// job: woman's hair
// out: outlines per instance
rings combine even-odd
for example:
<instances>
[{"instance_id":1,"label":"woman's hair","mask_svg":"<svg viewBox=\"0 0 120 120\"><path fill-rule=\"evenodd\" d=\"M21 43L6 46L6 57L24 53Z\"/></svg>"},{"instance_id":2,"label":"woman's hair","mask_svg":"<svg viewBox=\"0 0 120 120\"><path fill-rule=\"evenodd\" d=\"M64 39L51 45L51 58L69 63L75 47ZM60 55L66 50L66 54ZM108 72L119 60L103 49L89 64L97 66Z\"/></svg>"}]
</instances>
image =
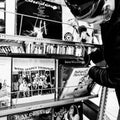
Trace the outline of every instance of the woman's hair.
<instances>
[{"instance_id":1,"label":"woman's hair","mask_svg":"<svg viewBox=\"0 0 120 120\"><path fill-rule=\"evenodd\" d=\"M69 112L72 107L74 109L73 116L76 116L74 115L79 114L78 109L76 105L71 105L69 109ZM70 117L70 116L68 112L67 118L70 120L71 120Z\"/></svg>"}]
</instances>

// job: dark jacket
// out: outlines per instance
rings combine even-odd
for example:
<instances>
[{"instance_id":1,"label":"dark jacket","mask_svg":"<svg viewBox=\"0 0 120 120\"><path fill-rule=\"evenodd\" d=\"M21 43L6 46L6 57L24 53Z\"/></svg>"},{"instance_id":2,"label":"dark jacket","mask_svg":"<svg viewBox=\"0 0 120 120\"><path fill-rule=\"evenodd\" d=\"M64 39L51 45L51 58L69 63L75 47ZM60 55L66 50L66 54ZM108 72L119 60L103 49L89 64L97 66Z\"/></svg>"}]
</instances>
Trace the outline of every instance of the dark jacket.
<instances>
[{"instance_id":1,"label":"dark jacket","mask_svg":"<svg viewBox=\"0 0 120 120\"><path fill-rule=\"evenodd\" d=\"M107 69L110 79L113 81L119 82L118 84L120 84L120 4L120 0L115 0L115 9L111 18L111 20L105 23L101 24L101 30L102 38L104 49L103 53L104 55L104 59L106 60L108 67L108 69Z\"/></svg>"},{"instance_id":2,"label":"dark jacket","mask_svg":"<svg viewBox=\"0 0 120 120\"><path fill-rule=\"evenodd\" d=\"M111 76L113 80L114 78L114 76L118 75L119 78L120 76L120 0L115 0L115 9L112 16L110 21L107 23L105 23L101 24L101 31L102 37L104 48L104 56L107 63L109 67L110 76Z\"/></svg>"}]
</instances>

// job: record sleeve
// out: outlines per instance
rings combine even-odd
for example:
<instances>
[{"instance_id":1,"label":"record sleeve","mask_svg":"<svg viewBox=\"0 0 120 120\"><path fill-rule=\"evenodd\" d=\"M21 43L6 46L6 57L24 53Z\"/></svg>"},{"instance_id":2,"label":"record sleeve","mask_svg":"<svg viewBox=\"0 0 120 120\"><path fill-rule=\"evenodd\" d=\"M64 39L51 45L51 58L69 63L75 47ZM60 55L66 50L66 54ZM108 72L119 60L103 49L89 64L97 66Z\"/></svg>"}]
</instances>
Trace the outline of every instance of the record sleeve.
<instances>
[{"instance_id":1,"label":"record sleeve","mask_svg":"<svg viewBox=\"0 0 120 120\"><path fill-rule=\"evenodd\" d=\"M7 120L52 120L52 109L50 108L45 108L47 109L42 109L34 111L30 111L22 113L15 114L13 115L9 115L7 118Z\"/></svg>"},{"instance_id":2,"label":"record sleeve","mask_svg":"<svg viewBox=\"0 0 120 120\"><path fill-rule=\"evenodd\" d=\"M67 105L58 106L54 107L54 112L53 116L54 120L70 120L72 118L76 120L82 120L82 107L80 101L79 103L65 104Z\"/></svg>"},{"instance_id":3,"label":"record sleeve","mask_svg":"<svg viewBox=\"0 0 120 120\"><path fill-rule=\"evenodd\" d=\"M12 104L14 105L19 104L32 102L39 101L50 100L54 100L55 94L54 88L55 86L55 60L53 59L28 58L13 58L12 76Z\"/></svg>"},{"instance_id":4,"label":"record sleeve","mask_svg":"<svg viewBox=\"0 0 120 120\"><path fill-rule=\"evenodd\" d=\"M62 24L58 23L61 22L62 22L62 9L61 5L60 5L53 3L48 2L44 0L18 0L17 3L16 8L16 12L19 14L16 16L17 20L17 34L28 36L36 37L41 38L61 39L62 39ZM58 22L55 22L56 21Z\"/></svg>"},{"instance_id":5,"label":"record sleeve","mask_svg":"<svg viewBox=\"0 0 120 120\"><path fill-rule=\"evenodd\" d=\"M83 96L90 95L91 93L91 91L95 83L93 81L89 76L88 73L89 68L85 67L87 68L81 68L67 67L63 67L60 73L61 76L59 86L60 86L59 93L59 99L65 99L77 97L81 97Z\"/></svg>"}]
</instances>

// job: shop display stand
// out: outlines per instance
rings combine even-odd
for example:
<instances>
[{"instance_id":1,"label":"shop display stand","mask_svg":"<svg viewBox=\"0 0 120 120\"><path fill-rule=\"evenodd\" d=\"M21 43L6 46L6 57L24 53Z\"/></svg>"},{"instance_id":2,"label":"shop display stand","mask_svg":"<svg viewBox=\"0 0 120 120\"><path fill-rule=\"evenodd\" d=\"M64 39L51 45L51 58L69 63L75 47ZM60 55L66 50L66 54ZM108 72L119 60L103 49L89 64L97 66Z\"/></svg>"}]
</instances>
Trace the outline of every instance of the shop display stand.
<instances>
[{"instance_id":1,"label":"shop display stand","mask_svg":"<svg viewBox=\"0 0 120 120\"><path fill-rule=\"evenodd\" d=\"M63 105L71 103L82 102L85 100L86 100L99 96L97 95L92 95L88 96L79 98L70 99L58 101L51 101L47 102L44 104L38 102L37 104L33 103L33 105L29 104L26 106L19 105L8 107L10 108L1 109L0 112L0 117L1 117L17 113L40 109L50 107L54 107L59 105ZM18 36L17 35L15 36L8 35L2 34L0 34L0 39L3 40L25 41L25 40L32 41L32 42L36 40L36 39L40 41L36 41L42 43L40 42L48 43L52 41L53 43L58 44L64 44L62 43L66 44L71 45L75 46L73 45L77 45L80 43L70 42L62 41L47 39L43 39L42 37L42 39L30 37ZM108 88L104 87L102 89L100 104L100 108L97 120L103 120L104 118L105 104L106 106L107 96ZM79 57L74 56L61 55L57 55L57 58L54 54L53 56L54 58L56 57L57 59L62 57L63 56L64 56L64 60L66 58L72 59L71 58L77 59ZM2 54L1 52L1 56L17 56L21 55L22 57L22 54L16 54L18 53L14 54L13 52L13 54L9 53L11 54L4 54L6 53ZM95 45L89 44L85 44L85 46L95 47L93 46ZM6 44L8 42L2 42L2 44ZM41 55L34 55L34 57L36 56L40 57ZM52 56L52 54L47 56L48 57ZM47 57L44 55L41 56L43 57ZM31 55L27 54L29 55L27 56L33 56ZM24 53L23 56L25 55Z\"/></svg>"},{"instance_id":2,"label":"shop display stand","mask_svg":"<svg viewBox=\"0 0 120 120\"><path fill-rule=\"evenodd\" d=\"M51 52L49 53L49 49L47 52L45 51L44 50L45 49L48 44L57 45L58 48L63 45L68 46L66 47L71 47L75 49L76 45L78 47L98 47L102 45L98 45L87 43L81 43L77 42L60 40L45 38L40 38L27 36L17 35L13 35L1 34L0 32L0 40L1 46L0 44L1 49L0 56L3 57L18 58L16 57L23 58L38 58L36 59L43 58L51 58L55 60L55 78L56 84L54 90L55 88L55 100L47 100L43 102L43 101L32 102L25 104L12 104L8 107L2 108L0 110L0 117L2 117L15 114L24 112L37 110L46 108L53 107L70 104L71 103L76 103L80 102L80 104L86 100L98 97L98 94L93 94L87 95L83 97L74 98L64 99L58 100L58 63L59 59L67 59L72 60L74 59L79 60L80 63L82 67L86 67L84 61L83 57L82 55L78 56L74 54L72 53L74 52L68 53L70 52L62 54L58 52L57 54L53 52L53 46L52 47L50 50ZM34 43L36 43L36 46L34 47L39 47L39 49L40 51L34 52L28 51L30 52L23 52L22 48L20 47L24 44L22 43L29 43L34 46ZM9 45L11 47L13 46L18 47L20 48L13 52L9 49ZM105 108L101 108L104 106L104 99L101 99L101 105L100 109L102 110ZM44 48L42 49L43 51L42 55L41 53L38 53L42 51L41 50L40 48L41 42L44 47ZM22 21L23 15L20 16L22 16L21 19ZM21 28L20 27L20 31L19 34L21 32ZM103 114L100 110L100 114L102 113ZM9 93L10 95L12 94L10 93ZM101 119L100 119L98 120L103 120ZM1 47L4 46L3 48ZM32 48L27 48L30 49ZM100 116L100 118L101 118L101 115ZM38 17L37 18L38 20Z\"/></svg>"},{"instance_id":3,"label":"shop display stand","mask_svg":"<svg viewBox=\"0 0 120 120\"><path fill-rule=\"evenodd\" d=\"M87 100L98 96L96 93L95 95L91 95L83 97L78 98L74 98L70 99L50 101L50 100L45 102L44 104L41 102L33 102L31 105L31 103L20 105L14 105L7 108L1 109L0 112L0 117L1 117L13 114L18 113L29 111L36 110L44 108L53 107L61 105L69 104L69 103L84 102L82 101ZM2 40L9 41L13 40L16 41L16 40L21 41L28 40L26 39L33 41L31 37L29 38L30 37L14 36L10 36L9 38L9 35L1 34L0 35L0 39ZM67 59L65 58L69 59L67 58L72 59L70 58L74 59L72 58L76 59L81 57L62 55L56 55L58 56L53 55L56 60L60 60L57 58ZM23 55L19 53L20 54L15 53L17 54L12 53L14 54L10 53L4 53L0 55L6 57L20 56L19 57ZM63 43L66 44L71 44L71 42L61 41L58 42L58 39L56 42L54 39L54 43L63 44ZM34 56L35 57L41 57L41 55L37 55L39 54L35 55ZM29 57L33 55L28 54L28 56L26 57ZM52 58L52 54L47 56L48 58L49 58L50 55ZM43 58L46 57L46 55L42 55ZM75 44L76 43L72 43L73 47ZM23 54L24 58L26 55L27 54ZM44 42L48 42L46 41L43 39ZM41 39L38 41L41 42ZM58 73L55 74L58 76ZM92 45L90 44L90 46L94 46ZM58 69L57 66L56 69ZM63 58L61 57L64 56ZM58 79L57 76L56 78ZM34 37L33 39L35 39ZM87 45L89 45L88 43ZM50 43L50 40L49 41Z\"/></svg>"}]
</instances>

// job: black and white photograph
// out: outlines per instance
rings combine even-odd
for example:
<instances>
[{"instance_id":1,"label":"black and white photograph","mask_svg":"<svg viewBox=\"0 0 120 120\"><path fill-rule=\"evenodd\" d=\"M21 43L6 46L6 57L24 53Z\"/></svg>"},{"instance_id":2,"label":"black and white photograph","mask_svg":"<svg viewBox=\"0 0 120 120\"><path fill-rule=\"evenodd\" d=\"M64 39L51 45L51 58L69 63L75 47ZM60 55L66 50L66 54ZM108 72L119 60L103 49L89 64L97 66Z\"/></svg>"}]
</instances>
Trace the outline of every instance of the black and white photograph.
<instances>
[{"instance_id":1,"label":"black and white photograph","mask_svg":"<svg viewBox=\"0 0 120 120\"><path fill-rule=\"evenodd\" d=\"M120 0L0 0L0 120L120 120L120 46Z\"/></svg>"},{"instance_id":2,"label":"black and white photograph","mask_svg":"<svg viewBox=\"0 0 120 120\"><path fill-rule=\"evenodd\" d=\"M13 61L12 79L12 98L13 104L27 103L30 102L39 101L55 99L54 97L55 97L55 61L52 59L40 59L30 58L32 59L24 58L14 58Z\"/></svg>"}]
</instances>

